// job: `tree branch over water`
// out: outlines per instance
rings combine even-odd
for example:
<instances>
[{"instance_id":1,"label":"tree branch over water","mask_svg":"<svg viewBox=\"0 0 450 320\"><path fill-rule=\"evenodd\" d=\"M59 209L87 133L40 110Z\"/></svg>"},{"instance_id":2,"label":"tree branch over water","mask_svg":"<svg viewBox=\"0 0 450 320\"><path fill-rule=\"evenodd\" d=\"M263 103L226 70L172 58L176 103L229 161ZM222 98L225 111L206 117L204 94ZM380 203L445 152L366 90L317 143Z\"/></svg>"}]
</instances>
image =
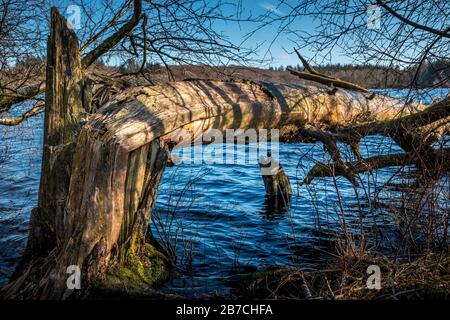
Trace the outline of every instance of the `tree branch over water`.
<instances>
[{"instance_id":1,"label":"tree branch over water","mask_svg":"<svg viewBox=\"0 0 450 320\"><path fill-rule=\"evenodd\" d=\"M31 117L39 114L44 110L45 106L44 104L38 104L21 115L16 117L8 118L0 118L0 125L11 126L19 125L21 123L25 120Z\"/></svg>"}]
</instances>

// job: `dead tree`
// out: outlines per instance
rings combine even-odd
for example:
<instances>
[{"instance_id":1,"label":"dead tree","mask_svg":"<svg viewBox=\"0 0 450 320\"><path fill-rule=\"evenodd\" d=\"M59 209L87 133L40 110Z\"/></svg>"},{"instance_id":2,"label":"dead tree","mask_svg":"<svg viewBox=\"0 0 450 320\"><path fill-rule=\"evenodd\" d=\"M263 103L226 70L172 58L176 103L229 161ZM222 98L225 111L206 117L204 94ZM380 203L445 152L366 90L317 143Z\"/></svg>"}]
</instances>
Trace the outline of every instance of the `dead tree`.
<instances>
[{"instance_id":1,"label":"dead tree","mask_svg":"<svg viewBox=\"0 0 450 320\"><path fill-rule=\"evenodd\" d=\"M266 193L267 200L275 203L275 207L280 204L283 205L289 205L290 199L292 192L289 178L284 171L282 167L278 162L278 161L271 156L269 151L267 157L260 157L259 165L261 170L261 174L263 181ZM264 169L270 171L265 173Z\"/></svg>"},{"instance_id":2,"label":"dead tree","mask_svg":"<svg viewBox=\"0 0 450 320\"><path fill-rule=\"evenodd\" d=\"M335 162L312 171L310 178L327 175L326 167L331 168L333 173L340 173L333 166L341 168L343 174L351 179L359 172L376 167L397 165L407 159L412 163L429 167L430 161L422 161L429 149L420 147L418 138L411 139L403 134L415 134L412 130L400 131L404 128L426 128L437 125L432 131L445 127L444 120L448 118L450 109L448 98L430 107L409 103L381 95L368 96L364 91L340 88L331 94L328 86L313 84L309 85L277 84L248 81L228 81L198 80L178 82L157 86L131 88L117 94L94 114L88 115L82 92L86 91L84 68L77 50L75 34L67 28L63 18L53 9L47 69L45 131L42 174L39 197L39 208L33 211L27 250L9 285L2 289L1 298L13 298L56 299L85 296L96 290L147 292L152 284L165 276L168 265L167 260L149 242L147 230L160 179L166 165L168 146L175 131L181 129L190 133L191 139L195 140L210 129L280 129L280 140L291 142L312 138L323 142ZM386 159L361 159L355 164L343 162L336 147L337 140L350 143L357 154L359 137L374 133L384 134L394 137L405 150L405 155L390 156ZM81 269L82 290L73 290L66 286L68 266L77 266ZM431 157L448 157L448 151L439 154L437 150Z\"/></svg>"}]
</instances>

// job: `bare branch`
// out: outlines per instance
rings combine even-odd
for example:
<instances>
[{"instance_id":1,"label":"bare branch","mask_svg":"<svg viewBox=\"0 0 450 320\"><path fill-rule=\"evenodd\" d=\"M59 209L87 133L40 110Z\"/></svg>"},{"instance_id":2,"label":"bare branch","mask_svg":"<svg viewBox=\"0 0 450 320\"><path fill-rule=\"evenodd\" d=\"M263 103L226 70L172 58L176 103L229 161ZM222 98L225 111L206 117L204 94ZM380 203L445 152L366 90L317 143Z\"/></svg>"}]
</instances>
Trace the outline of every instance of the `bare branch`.
<instances>
[{"instance_id":1,"label":"bare branch","mask_svg":"<svg viewBox=\"0 0 450 320\"><path fill-rule=\"evenodd\" d=\"M369 171L386 167L399 166L410 164L414 164L412 158L406 154L389 154L385 155L375 156L369 158L343 164L344 163L336 163L326 164L319 162L311 169L303 180L302 184L308 184L312 182L314 178L322 177L345 176L347 170L350 167L354 174Z\"/></svg>"},{"instance_id":2,"label":"bare branch","mask_svg":"<svg viewBox=\"0 0 450 320\"><path fill-rule=\"evenodd\" d=\"M448 27L444 30L439 30L423 25L417 23L413 21L408 19L401 15L382 1L381 0L377 0L377 4L384 8L385 9L392 15L401 21L417 29L423 30L446 38L450 38L450 27Z\"/></svg>"},{"instance_id":3,"label":"bare branch","mask_svg":"<svg viewBox=\"0 0 450 320\"><path fill-rule=\"evenodd\" d=\"M357 182L355 178L354 173L345 163L342 159L339 151L335 137L330 133L311 126L305 126L305 128L301 129L300 132L303 136L311 137L320 141L324 144L325 149L327 150L331 157L334 163L339 164L339 168L341 168L344 176L355 185L357 185Z\"/></svg>"},{"instance_id":4,"label":"bare branch","mask_svg":"<svg viewBox=\"0 0 450 320\"><path fill-rule=\"evenodd\" d=\"M324 164L319 162L311 169L303 180L302 184L308 184L312 182L314 178L321 177L333 177L342 176L346 177L346 173L349 167L354 174L365 172L369 172L376 169L381 169L387 167L411 165L416 164L420 160L411 156L410 154L387 154L383 155L375 156L359 160L353 162ZM450 148L444 148L438 152L439 159L442 165L441 167L437 166L436 169L449 172L450 168Z\"/></svg>"},{"instance_id":5,"label":"bare branch","mask_svg":"<svg viewBox=\"0 0 450 320\"><path fill-rule=\"evenodd\" d=\"M327 78L331 78L325 75L320 73L311 66L308 62L299 52L296 48L294 48L295 52L305 68L309 73L323 77Z\"/></svg>"},{"instance_id":6,"label":"bare branch","mask_svg":"<svg viewBox=\"0 0 450 320\"><path fill-rule=\"evenodd\" d=\"M292 74L297 76L303 79L308 80L314 81L331 87L339 87L347 89L360 91L363 92L368 93L370 92L366 89L357 85L343 80L332 78L326 77L326 76L308 73L298 71L288 67L288 71Z\"/></svg>"},{"instance_id":7,"label":"bare branch","mask_svg":"<svg viewBox=\"0 0 450 320\"><path fill-rule=\"evenodd\" d=\"M131 2L128 1L111 19L103 28L89 39L81 46L80 50L81 52L83 51L90 45L98 39L106 32L116 23L117 23L119 19L123 16L129 7L129 6Z\"/></svg>"},{"instance_id":8,"label":"bare branch","mask_svg":"<svg viewBox=\"0 0 450 320\"><path fill-rule=\"evenodd\" d=\"M8 110L15 104L19 103L35 98L39 94L45 92L45 82L41 82L18 90L14 93L0 93L0 113Z\"/></svg>"},{"instance_id":9,"label":"bare branch","mask_svg":"<svg viewBox=\"0 0 450 320\"><path fill-rule=\"evenodd\" d=\"M116 46L126 35L130 33L139 22L142 16L142 0L133 0L134 9L133 14L130 20L126 23L116 32L112 35L106 39L99 45L85 56L83 57L82 62L84 68L87 68L101 56Z\"/></svg>"},{"instance_id":10,"label":"bare branch","mask_svg":"<svg viewBox=\"0 0 450 320\"><path fill-rule=\"evenodd\" d=\"M44 110L45 105L43 104L38 104L18 117L8 118L1 118L0 121L0 125L11 126L19 125L22 122L27 119L40 113Z\"/></svg>"}]
</instances>

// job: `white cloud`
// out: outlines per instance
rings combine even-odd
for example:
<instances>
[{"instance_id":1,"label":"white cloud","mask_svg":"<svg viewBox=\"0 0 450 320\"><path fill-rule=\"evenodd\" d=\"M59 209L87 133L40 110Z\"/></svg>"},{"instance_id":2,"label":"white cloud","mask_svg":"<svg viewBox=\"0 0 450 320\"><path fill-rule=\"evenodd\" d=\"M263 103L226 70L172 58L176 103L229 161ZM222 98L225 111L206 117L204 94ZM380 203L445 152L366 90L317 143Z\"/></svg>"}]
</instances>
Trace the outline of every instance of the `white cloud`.
<instances>
[{"instance_id":1,"label":"white cloud","mask_svg":"<svg viewBox=\"0 0 450 320\"><path fill-rule=\"evenodd\" d=\"M278 9L275 5L266 2L262 2L258 4L260 5L259 6L279 16L284 15L284 13Z\"/></svg>"}]
</instances>

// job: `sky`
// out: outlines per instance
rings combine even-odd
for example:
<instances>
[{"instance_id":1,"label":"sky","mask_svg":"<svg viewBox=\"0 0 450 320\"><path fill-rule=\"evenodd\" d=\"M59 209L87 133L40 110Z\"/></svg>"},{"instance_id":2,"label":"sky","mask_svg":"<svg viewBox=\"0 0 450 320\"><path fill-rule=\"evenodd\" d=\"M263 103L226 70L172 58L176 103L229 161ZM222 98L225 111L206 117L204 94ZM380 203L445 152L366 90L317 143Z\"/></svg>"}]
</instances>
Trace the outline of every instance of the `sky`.
<instances>
[{"instance_id":1,"label":"sky","mask_svg":"<svg viewBox=\"0 0 450 320\"><path fill-rule=\"evenodd\" d=\"M278 66L295 65L299 63L297 56L292 51L295 44L287 35L278 33L278 26L268 26L262 29L257 29L257 24L243 23L239 24L231 22L223 26L224 32L230 39L234 43L241 43L244 39L245 41L242 45L253 48L257 48L257 57L261 59L268 59L264 64L276 67ZM268 13L274 16L281 16L285 14L282 9L276 8L277 0L273 1L268 0L264 1L253 0L242 0L242 16L243 18L250 14L254 17ZM311 29L312 23L305 23L301 19L297 19L294 25L306 25ZM255 29L257 30L250 38L245 39L248 32ZM308 57L311 53L303 51L301 53Z\"/></svg>"},{"instance_id":2,"label":"sky","mask_svg":"<svg viewBox=\"0 0 450 320\"><path fill-rule=\"evenodd\" d=\"M271 66L275 67L288 65L295 66L301 62L293 51L293 47L296 46L295 40L289 35L278 32L278 25L272 25L260 30L256 32L241 45L252 48L258 48L255 57L258 59L265 59L265 63L257 63L256 66L265 67ZM228 0L236 4L241 3L241 18L244 18L251 14L254 17L267 13L275 17L286 14L285 9L277 7L278 0L241 0L241 2L234 0ZM257 29L257 24L251 23L223 22L224 21L215 23L215 26L227 36L232 43L237 44L243 43L242 42L249 31ZM294 20L291 25L292 28L310 32L314 31L314 21L308 17L299 17ZM333 52L331 63L349 63L352 61L338 52ZM57 6L61 8L61 12L67 16L66 10L71 5L71 0L51 0L57 2ZM225 15L237 14L234 6L224 5L223 10ZM307 59L312 57L317 53L308 51L306 48L302 48L301 52Z\"/></svg>"},{"instance_id":3,"label":"sky","mask_svg":"<svg viewBox=\"0 0 450 320\"><path fill-rule=\"evenodd\" d=\"M279 33L277 24L260 30L245 42L244 45L252 47L258 47L257 53L259 58L269 59L267 64L273 66L284 66L289 65L294 66L300 63L299 59L293 51L294 46L296 46L295 38L291 35ZM281 8L277 7L278 0L242 0L242 5L243 17L250 13L255 16L262 14L269 13L274 16L282 16L287 13ZM231 41L235 43L240 43L249 30L253 30L256 25L247 25L243 23L240 29L237 24L230 25L233 31L224 33L230 36ZM299 17L294 20L290 26L294 29L299 29L303 31L310 32L314 32L315 23L311 17ZM350 63L351 59L342 55L339 51L334 51L332 57L331 63ZM307 48L302 48L300 53L308 59L314 56L316 52L310 52Z\"/></svg>"}]
</instances>

